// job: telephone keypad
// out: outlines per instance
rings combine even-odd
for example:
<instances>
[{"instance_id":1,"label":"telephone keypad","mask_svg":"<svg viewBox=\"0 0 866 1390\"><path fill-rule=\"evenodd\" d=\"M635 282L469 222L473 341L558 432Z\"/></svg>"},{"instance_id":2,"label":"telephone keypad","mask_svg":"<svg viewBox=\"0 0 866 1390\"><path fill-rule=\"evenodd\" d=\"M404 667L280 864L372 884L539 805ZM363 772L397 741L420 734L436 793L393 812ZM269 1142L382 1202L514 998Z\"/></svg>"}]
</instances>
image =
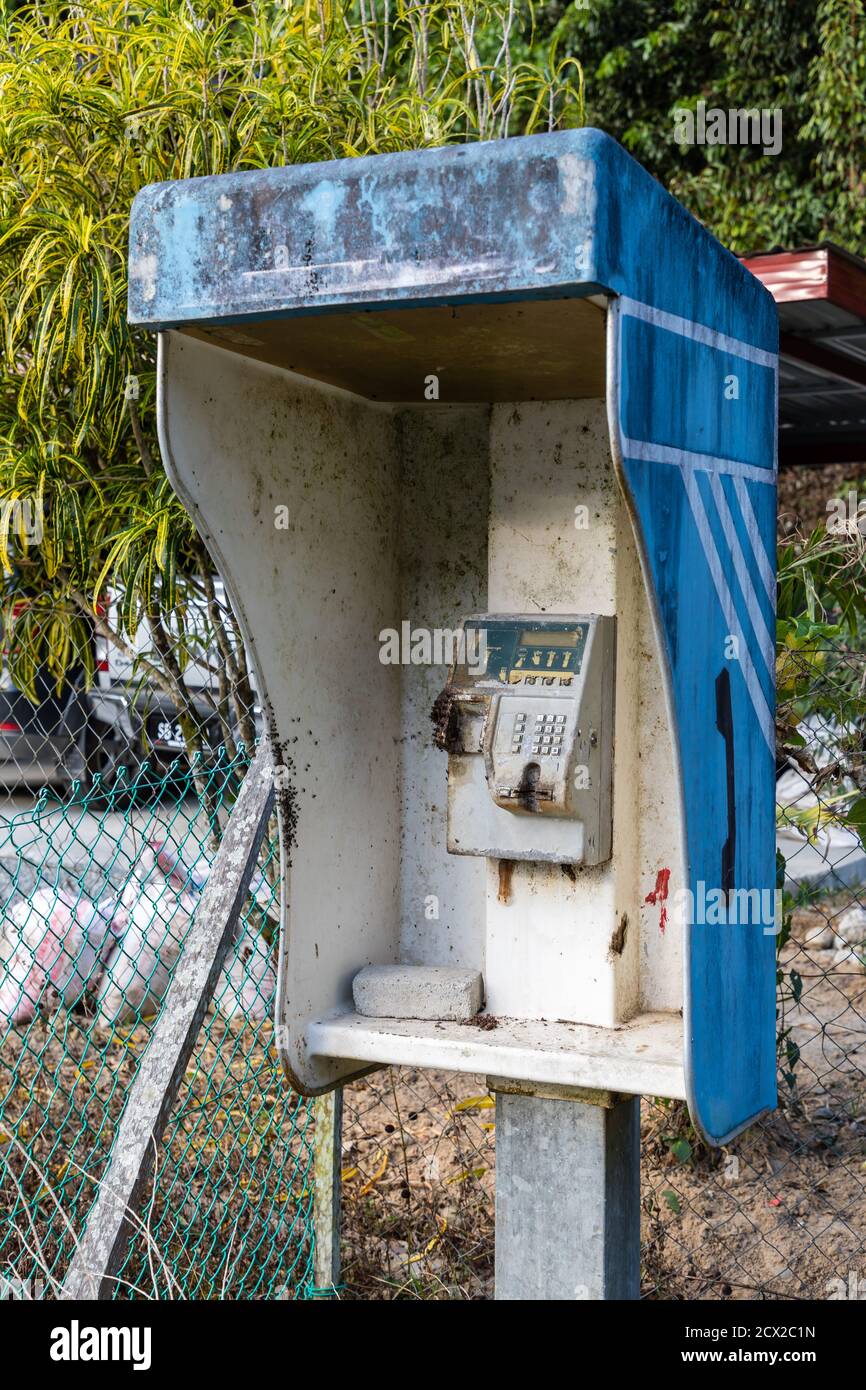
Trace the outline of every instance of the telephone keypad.
<instances>
[{"instance_id":1,"label":"telephone keypad","mask_svg":"<svg viewBox=\"0 0 866 1390\"><path fill-rule=\"evenodd\" d=\"M560 756L563 751L565 738L567 731L567 716L563 714L546 713L535 715L528 728L526 711L514 714L511 729L511 743L510 750L512 754L526 753L538 756Z\"/></svg>"}]
</instances>

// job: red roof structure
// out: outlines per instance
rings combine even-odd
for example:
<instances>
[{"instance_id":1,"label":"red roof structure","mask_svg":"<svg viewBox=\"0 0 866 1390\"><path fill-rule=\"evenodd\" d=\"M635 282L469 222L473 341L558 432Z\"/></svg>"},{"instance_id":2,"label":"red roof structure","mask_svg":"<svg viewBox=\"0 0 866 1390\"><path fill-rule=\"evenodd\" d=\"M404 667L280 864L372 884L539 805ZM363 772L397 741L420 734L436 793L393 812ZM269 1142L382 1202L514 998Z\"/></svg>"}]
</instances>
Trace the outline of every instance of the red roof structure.
<instances>
[{"instance_id":1,"label":"red roof structure","mask_svg":"<svg viewBox=\"0 0 866 1390\"><path fill-rule=\"evenodd\" d=\"M744 263L772 294L778 306L780 325L779 459L781 464L866 463L866 260L827 242L791 251L777 250L741 258Z\"/></svg>"}]
</instances>

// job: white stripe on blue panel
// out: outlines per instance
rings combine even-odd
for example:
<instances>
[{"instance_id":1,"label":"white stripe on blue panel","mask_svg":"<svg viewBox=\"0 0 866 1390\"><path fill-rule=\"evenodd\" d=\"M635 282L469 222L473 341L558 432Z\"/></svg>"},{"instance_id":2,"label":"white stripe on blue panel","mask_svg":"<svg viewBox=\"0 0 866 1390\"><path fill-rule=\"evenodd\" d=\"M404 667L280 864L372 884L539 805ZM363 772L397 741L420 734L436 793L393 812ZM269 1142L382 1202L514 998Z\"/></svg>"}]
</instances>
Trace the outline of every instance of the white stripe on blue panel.
<instances>
[{"instance_id":1,"label":"white stripe on blue panel","mask_svg":"<svg viewBox=\"0 0 866 1390\"><path fill-rule=\"evenodd\" d=\"M770 632L760 606L724 490L718 473L710 475L709 481L724 536L729 548L740 589L745 601L750 623L757 639L766 669L772 675L775 669L775 642Z\"/></svg>"},{"instance_id":2,"label":"white stripe on blue panel","mask_svg":"<svg viewBox=\"0 0 866 1390\"><path fill-rule=\"evenodd\" d=\"M636 461L671 464L690 472L697 470L713 473L723 473L731 476L769 485L775 485L776 479L773 469L726 458L630 438L621 432L621 450L623 457Z\"/></svg>"},{"instance_id":3,"label":"white stripe on blue panel","mask_svg":"<svg viewBox=\"0 0 866 1390\"><path fill-rule=\"evenodd\" d=\"M734 481L734 487L744 521L751 548L767 595L774 607L776 600L776 578L773 564L764 544L747 486L741 478L737 477Z\"/></svg>"},{"instance_id":4,"label":"white stripe on blue panel","mask_svg":"<svg viewBox=\"0 0 866 1390\"><path fill-rule=\"evenodd\" d=\"M739 662L760 730L770 752L775 756L775 729L773 717L751 659L746 641L739 623L712 535L708 519L694 473L683 468L682 475L687 495L709 570L730 634L738 638Z\"/></svg>"},{"instance_id":5,"label":"white stripe on blue panel","mask_svg":"<svg viewBox=\"0 0 866 1390\"><path fill-rule=\"evenodd\" d=\"M778 355L719 332L706 326L632 299L622 295L618 301L624 314L701 343L717 350L741 357L758 365L776 370L778 366Z\"/></svg>"}]
</instances>

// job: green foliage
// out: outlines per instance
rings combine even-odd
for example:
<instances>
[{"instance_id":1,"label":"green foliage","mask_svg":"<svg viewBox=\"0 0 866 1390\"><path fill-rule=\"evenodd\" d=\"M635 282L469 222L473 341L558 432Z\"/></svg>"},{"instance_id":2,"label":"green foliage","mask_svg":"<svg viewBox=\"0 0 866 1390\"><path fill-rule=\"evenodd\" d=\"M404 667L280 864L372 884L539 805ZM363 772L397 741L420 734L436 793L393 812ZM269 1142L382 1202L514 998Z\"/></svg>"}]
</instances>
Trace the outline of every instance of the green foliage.
<instances>
[{"instance_id":1,"label":"green foliage","mask_svg":"<svg viewBox=\"0 0 866 1390\"><path fill-rule=\"evenodd\" d=\"M540 23L551 25L561 52L578 54L586 74L587 119L616 136L730 248L741 253L778 245L793 246L829 237L852 250L863 252L864 229L863 171L866 167L866 109L863 98L866 75L866 11L861 0L769 0L763 5L707 5L698 0L595 0L581 8L560 0L539 11ZM778 156L766 156L752 146L678 146L673 139L673 113L676 108L694 108L699 98L716 108L783 109L783 148Z\"/></svg>"},{"instance_id":2,"label":"green foliage","mask_svg":"<svg viewBox=\"0 0 866 1390\"><path fill-rule=\"evenodd\" d=\"M835 533L819 526L809 537L793 538L778 548L777 657L776 677L778 718L783 743L788 749L803 742L795 727L808 714L817 714L841 727L862 721L863 702L860 678L846 659L850 648L859 650L866 625L866 557L859 534Z\"/></svg>"},{"instance_id":3,"label":"green foliage","mask_svg":"<svg viewBox=\"0 0 866 1390\"><path fill-rule=\"evenodd\" d=\"M661 1138L677 1162L683 1164L689 1162L693 1154L693 1148L689 1140L680 1135L666 1135Z\"/></svg>"},{"instance_id":4,"label":"green foliage","mask_svg":"<svg viewBox=\"0 0 866 1390\"><path fill-rule=\"evenodd\" d=\"M866 201L864 183L866 167L866 10L862 0L823 0L817 14L821 51L810 70L815 90L811 116L804 129L804 136L814 141L817 147L815 165L826 227L829 235L862 254L866 237Z\"/></svg>"},{"instance_id":5,"label":"green foliage","mask_svg":"<svg viewBox=\"0 0 866 1390\"><path fill-rule=\"evenodd\" d=\"M173 701L193 747L196 741L182 677L186 656L171 657L192 595L206 601L231 688L225 697L239 709L250 689L242 653L219 626L207 555L161 470L154 426L155 340L125 324L128 208L145 183L529 131L581 120L579 72L573 58L530 52L531 13L491 0L436 0L422 7L399 0L377 21L369 4L264 0L177 4L177 0L89 0L75 6L47 0L6 12L0 23L0 321L3 372L0 395L0 558L6 578L5 632L12 675L29 691L40 662L61 682L72 658L84 655L94 606L108 587L123 596L114 628L103 614L100 630L129 656L142 618L147 616L153 647L137 666ZM38 496L44 511L44 538L33 544L15 527L11 502Z\"/></svg>"},{"instance_id":6,"label":"green foliage","mask_svg":"<svg viewBox=\"0 0 866 1390\"><path fill-rule=\"evenodd\" d=\"M856 481L839 484L835 498L828 500L827 521L808 536L795 535L778 547L777 658L777 696L780 724L787 724L788 735L805 714L819 715L825 723L853 729L854 735L842 738L839 745L858 774L863 760L857 746L864 719L862 654L866 643L866 554L860 509L850 507L862 489Z\"/></svg>"}]
</instances>

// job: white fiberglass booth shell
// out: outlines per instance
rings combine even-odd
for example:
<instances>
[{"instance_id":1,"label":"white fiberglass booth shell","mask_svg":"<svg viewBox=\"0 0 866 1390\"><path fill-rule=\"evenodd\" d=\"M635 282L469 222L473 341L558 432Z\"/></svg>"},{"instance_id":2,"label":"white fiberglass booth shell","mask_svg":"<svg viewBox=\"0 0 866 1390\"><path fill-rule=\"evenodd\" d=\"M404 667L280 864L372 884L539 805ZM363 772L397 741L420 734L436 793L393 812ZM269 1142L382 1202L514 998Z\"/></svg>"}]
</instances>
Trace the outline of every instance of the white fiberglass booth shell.
<instances>
[{"instance_id":1,"label":"white fiberglass booth shell","mask_svg":"<svg viewBox=\"0 0 866 1390\"><path fill-rule=\"evenodd\" d=\"M277 763L284 894L277 1040L291 1082L304 1094L326 1090L379 1063L466 1070L530 1084L688 1098L697 1125L719 1143L775 1103L773 911L742 921L731 908L740 894L765 905L775 886L772 747L776 310L760 284L609 138L591 130L162 184L143 190L132 211L130 321L160 330L159 411L163 460L223 575L247 637ZM472 614L495 615L514 642L543 642L554 671L583 614L615 637L593 697L604 708L607 788L599 830L557 851L565 821L511 812L553 808L487 778L496 807L473 852L449 852L449 826L468 763L435 747L430 711L449 680L445 636ZM353 1006L353 980L365 965L466 966L483 976L485 1011L468 1021L362 1016ZM548 751L558 715L532 712ZM522 656L502 665L501 709ZM562 675L532 698L573 694ZM471 796L486 796L482 762Z\"/></svg>"}]
</instances>

